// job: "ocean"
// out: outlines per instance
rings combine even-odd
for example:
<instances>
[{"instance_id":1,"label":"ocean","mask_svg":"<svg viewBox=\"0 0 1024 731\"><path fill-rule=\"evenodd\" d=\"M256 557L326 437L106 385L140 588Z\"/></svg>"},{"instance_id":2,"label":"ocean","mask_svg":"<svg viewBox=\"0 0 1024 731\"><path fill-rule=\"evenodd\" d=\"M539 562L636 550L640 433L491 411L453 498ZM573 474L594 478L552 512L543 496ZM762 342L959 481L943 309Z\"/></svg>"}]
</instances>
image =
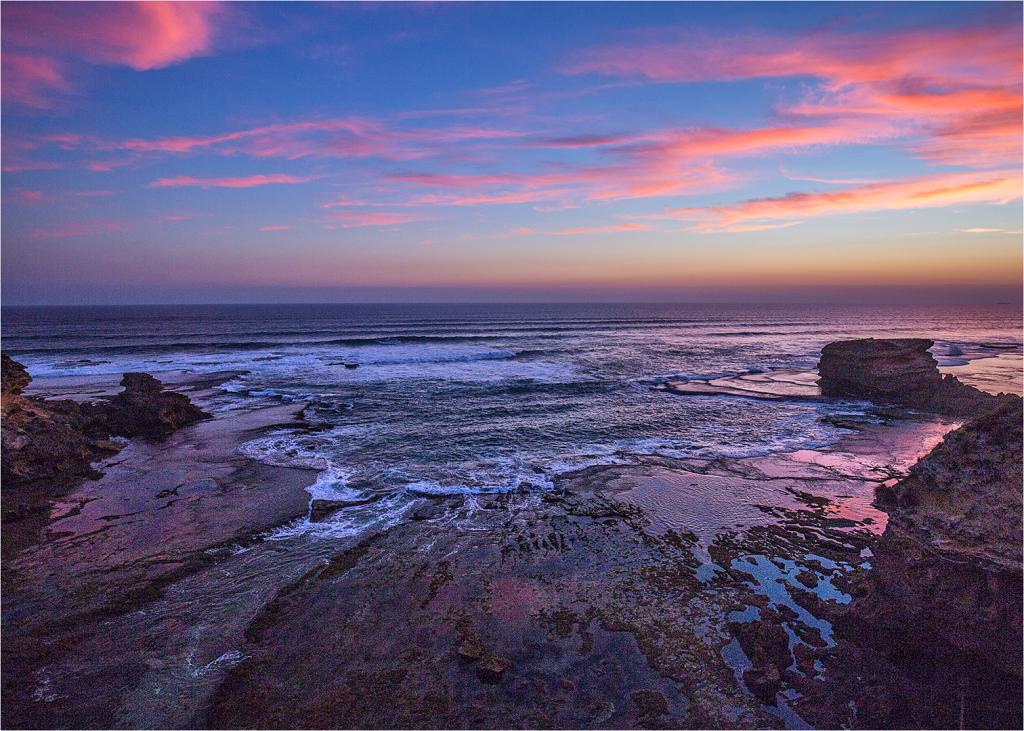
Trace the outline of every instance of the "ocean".
<instances>
[{"instance_id":1,"label":"ocean","mask_svg":"<svg viewBox=\"0 0 1024 731\"><path fill-rule=\"evenodd\" d=\"M670 378L710 378L746 372L814 368L821 346L833 340L858 337L932 337L940 363L969 380L1011 382L1019 392L1022 314L1019 306L938 307L609 304L338 305L180 306L3 308L3 347L43 385L49 378L108 376L128 371L205 373L237 372L220 386L211 408L223 412L273 400L308 404L306 418L318 428L308 433L280 430L244 444L243 453L269 464L307 466L321 470L311 497L350 500L373 498L389 510L417 495L549 490L559 475L595 464L627 464L649 454L675 458L740 457L828 445L843 432L823 416L865 413L866 403L681 396L655 388ZM332 530L306 522L289 530ZM971 368L984 361L995 368Z\"/></svg>"}]
</instances>

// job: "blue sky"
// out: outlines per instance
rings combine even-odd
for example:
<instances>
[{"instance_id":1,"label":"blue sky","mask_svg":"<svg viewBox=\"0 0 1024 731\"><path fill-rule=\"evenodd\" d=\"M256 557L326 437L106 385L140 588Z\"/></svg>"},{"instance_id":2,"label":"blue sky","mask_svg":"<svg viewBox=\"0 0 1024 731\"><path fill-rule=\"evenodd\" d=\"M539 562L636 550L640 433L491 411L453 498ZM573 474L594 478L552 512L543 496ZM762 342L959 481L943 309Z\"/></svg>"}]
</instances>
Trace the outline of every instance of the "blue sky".
<instances>
[{"instance_id":1,"label":"blue sky","mask_svg":"<svg viewBox=\"0 0 1024 731\"><path fill-rule=\"evenodd\" d=\"M871 297L990 300L1019 299L1021 280L1021 14L1019 4L722 3L425 3L421 4L3 3L3 302L30 303L559 299L815 299Z\"/></svg>"}]
</instances>

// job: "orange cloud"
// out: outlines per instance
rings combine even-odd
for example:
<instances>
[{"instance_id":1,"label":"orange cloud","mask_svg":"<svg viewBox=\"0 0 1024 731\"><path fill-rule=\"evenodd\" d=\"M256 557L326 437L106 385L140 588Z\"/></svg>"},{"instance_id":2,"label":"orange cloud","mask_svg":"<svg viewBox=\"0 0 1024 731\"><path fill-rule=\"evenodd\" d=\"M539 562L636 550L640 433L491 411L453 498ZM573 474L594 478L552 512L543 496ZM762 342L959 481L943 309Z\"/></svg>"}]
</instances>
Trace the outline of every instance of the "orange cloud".
<instances>
[{"instance_id":1,"label":"orange cloud","mask_svg":"<svg viewBox=\"0 0 1024 731\"><path fill-rule=\"evenodd\" d=\"M768 222L789 219L868 212L929 208L971 203L1006 203L1022 196L1021 174L1018 169L969 173L953 173L850 187L842 190L810 193L793 193L785 196L750 200L733 205L704 208L679 208L669 211L669 216L698 222L694 230L710 232L757 230L775 226Z\"/></svg>"},{"instance_id":2,"label":"orange cloud","mask_svg":"<svg viewBox=\"0 0 1024 731\"><path fill-rule=\"evenodd\" d=\"M192 186L208 188L212 187L233 188L246 188L276 184L299 184L309 182L316 178L310 177L305 177L282 174L269 174L267 175L255 175L246 177L200 178L189 176L180 176L155 180L148 185L154 188Z\"/></svg>"}]
</instances>

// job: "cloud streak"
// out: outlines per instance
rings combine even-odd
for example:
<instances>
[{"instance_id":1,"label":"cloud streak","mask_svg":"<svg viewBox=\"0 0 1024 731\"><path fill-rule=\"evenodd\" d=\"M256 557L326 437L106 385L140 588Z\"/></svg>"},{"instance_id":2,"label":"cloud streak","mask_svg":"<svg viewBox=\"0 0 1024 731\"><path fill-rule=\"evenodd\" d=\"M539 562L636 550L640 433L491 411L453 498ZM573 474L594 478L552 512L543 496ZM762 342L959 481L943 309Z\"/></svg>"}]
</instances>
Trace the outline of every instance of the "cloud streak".
<instances>
[{"instance_id":1,"label":"cloud streak","mask_svg":"<svg viewBox=\"0 0 1024 731\"><path fill-rule=\"evenodd\" d=\"M681 83L813 76L819 81L800 101L779 103L777 111L784 119L812 118L842 120L838 128L854 123L893 135L924 135L929 139L910 148L921 156L943 163L977 167L1001 166L1021 158L1021 70L1020 17L1013 21L962 27L879 32L822 31L801 36L754 34L726 39L711 33L700 34L690 30L638 33L625 42L587 49L576 54L561 70L568 75L594 74L659 83Z\"/></svg>"},{"instance_id":2,"label":"cloud streak","mask_svg":"<svg viewBox=\"0 0 1024 731\"><path fill-rule=\"evenodd\" d=\"M375 211L351 211L347 210L333 213L328 216L329 221L336 222L339 227L346 228L397 226L407 223L429 220L425 215L409 212Z\"/></svg>"},{"instance_id":3,"label":"cloud streak","mask_svg":"<svg viewBox=\"0 0 1024 731\"><path fill-rule=\"evenodd\" d=\"M709 232L756 230L779 227L775 222L793 219L871 212L931 208L974 203L1004 204L1022 197L1022 183L1019 169L983 172L942 174L849 187L841 190L809 193L792 193L784 196L753 199L730 205L701 208L677 208L669 211L669 216L696 222L694 230Z\"/></svg>"},{"instance_id":4,"label":"cloud streak","mask_svg":"<svg viewBox=\"0 0 1024 731\"><path fill-rule=\"evenodd\" d=\"M31 232L31 237L37 239L56 239L82 237L112 232L124 228L123 222L105 220L69 222L53 227L36 229Z\"/></svg>"},{"instance_id":5,"label":"cloud streak","mask_svg":"<svg viewBox=\"0 0 1024 731\"><path fill-rule=\"evenodd\" d=\"M316 179L315 177L290 175L286 174L263 174L244 177L202 178L190 176L181 176L156 179L148 185L152 188L185 187L218 188L250 188L268 185L287 184L300 184L309 182Z\"/></svg>"}]
</instances>

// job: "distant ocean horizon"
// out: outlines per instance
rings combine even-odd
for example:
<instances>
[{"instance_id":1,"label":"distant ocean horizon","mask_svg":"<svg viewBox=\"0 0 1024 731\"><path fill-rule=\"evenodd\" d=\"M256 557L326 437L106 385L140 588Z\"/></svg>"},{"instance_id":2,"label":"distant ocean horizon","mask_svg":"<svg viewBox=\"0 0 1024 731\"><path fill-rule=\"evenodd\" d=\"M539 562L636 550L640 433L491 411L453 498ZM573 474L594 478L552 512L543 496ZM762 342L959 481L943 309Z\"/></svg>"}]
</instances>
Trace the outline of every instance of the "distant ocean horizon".
<instances>
[{"instance_id":1,"label":"distant ocean horizon","mask_svg":"<svg viewBox=\"0 0 1024 731\"><path fill-rule=\"evenodd\" d=\"M648 297L622 296L548 296L522 297L513 293L499 297L445 295L408 298L388 296L359 298L332 298L296 297L292 299L278 299L273 297L188 299L170 297L164 300L114 301L42 301L12 302L5 298L0 309L53 308L184 307L347 306L483 306L596 305L755 306L920 307L999 306L1024 306L1024 292L1018 287L984 287L960 289L939 289L943 294L924 294L912 288L885 288L877 291L860 288L846 292L800 296L733 295L694 297L652 296ZM934 292L936 287L922 288Z\"/></svg>"}]
</instances>

